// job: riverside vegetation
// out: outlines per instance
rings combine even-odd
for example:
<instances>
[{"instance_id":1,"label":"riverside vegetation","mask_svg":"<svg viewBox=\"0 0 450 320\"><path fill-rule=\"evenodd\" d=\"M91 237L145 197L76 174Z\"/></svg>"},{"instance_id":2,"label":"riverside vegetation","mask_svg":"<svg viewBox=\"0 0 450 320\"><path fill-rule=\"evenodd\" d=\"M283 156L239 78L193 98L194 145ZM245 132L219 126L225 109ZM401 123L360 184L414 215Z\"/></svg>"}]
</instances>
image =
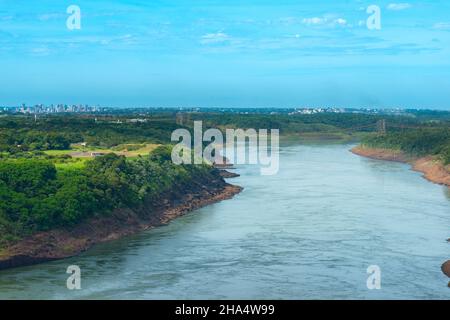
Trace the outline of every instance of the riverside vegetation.
<instances>
[{"instance_id":1,"label":"riverside vegetation","mask_svg":"<svg viewBox=\"0 0 450 320\"><path fill-rule=\"evenodd\" d=\"M170 146L161 146L152 152L149 156L136 159L127 159L123 156L110 154L90 160L81 168L57 170L54 163L50 160L34 159L9 159L0 161L0 243L4 246L19 239L37 232L59 227L70 227L87 218L102 215L106 215L116 208L127 207L135 207L142 204L144 200L156 200L169 190L180 188L187 185L197 178L215 174L214 169L208 165L180 166L172 164Z\"/></svg>"},{"instance_id":2,"label":"riverside vegetation","mask_svg":"<svg viewBox=\"0 0 450 320\"><path fill-rule=\"evenodd\" d=\"M411 129L406 131L394 132L379 136L367 136L362 141L362 145L372 148L380 148L398 150L403 152L406 154L419 157L431 155L436 157L446 165L450 164L450 127L438 127L436 128Z\"/></svg>"},{"instance_id":3,"label":"riverside vegetation","mask_svg":"<svg viewBox=\"0 0 450 320\"><path fill-rule=\"evenodd\" d=\"M346 113L334 114L297 115L277 114L273 115L253 113L247 114L210 112L206 113L189 113L187 119L177 124L175 112L159 112L151 114L131 113L127 114L122 112L117 114L85 115L66 115L46 116L37 120L30 116L5 116L0 118L0 249L5 248L30 235L56 228L71 228L92 217L107 216L116 209L138 207L148 200L156 203L167 191L188 186L196 180L210 177L212 181L218 178L218 170L207 164L182 166L174 165L171 161L170 137L173 130L181 127L191 130L193 120L203 120L207 127L226 128L279 128L282 135L299 137L311 135L335 139L353 140L362 138L363 143L370 146L397 148L411 153L436 155L448 165L450 157L449 113L418 112L403 116L390 116ZM420 127L420 129L396 130L383 136L376 135L376 127L371 125L383 117L391 123ZM114 152L123 149L136 150L148 144L160 145L152 151L127 157ZM73 151L86 151L107 150L109 154L93 158L72 156Z\"/></svg>"}]
</instances>

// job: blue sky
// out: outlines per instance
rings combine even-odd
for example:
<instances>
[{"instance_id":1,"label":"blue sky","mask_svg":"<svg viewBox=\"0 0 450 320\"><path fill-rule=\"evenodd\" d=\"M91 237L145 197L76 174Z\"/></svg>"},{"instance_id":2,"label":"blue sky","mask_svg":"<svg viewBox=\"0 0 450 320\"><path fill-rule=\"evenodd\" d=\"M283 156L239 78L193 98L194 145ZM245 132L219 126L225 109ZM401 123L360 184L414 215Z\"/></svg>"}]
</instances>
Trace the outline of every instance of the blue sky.
<instances>
[{"instance_id":1,"label":"blue sky","mask_svg":"<svg viewBox=\"0 0 450 320\"><path fill-rule=\"evenodd\" d=\"M351 107L412 107L450 109L450 1L401 1L271 0L194 0L60 1L0 0L0 105L67 103L99 104L106 106L176 106L264 107L330 106ZM66 8L73 3L81 8L81 30L68 30ZM369 30L366 26L368 5L378 5L381 10L381 30Z\"/></svg>"}]
</instances>

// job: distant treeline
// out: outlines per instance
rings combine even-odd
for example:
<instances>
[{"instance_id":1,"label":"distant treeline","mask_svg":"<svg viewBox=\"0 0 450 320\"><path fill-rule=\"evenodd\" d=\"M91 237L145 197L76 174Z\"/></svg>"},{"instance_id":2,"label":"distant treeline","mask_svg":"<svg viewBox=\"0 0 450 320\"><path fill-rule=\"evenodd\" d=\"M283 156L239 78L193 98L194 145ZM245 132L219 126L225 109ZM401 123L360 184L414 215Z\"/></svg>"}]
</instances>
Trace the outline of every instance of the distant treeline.
<instances>
[{"instance_id":1,"label":"distant treeline","mask_svg":"<svg viewBox=\"0 0 450 320\"><path fill-rule=\"evenodd\" d=\"M168 117L162 120L157 119L142 123L138 123L122 122L127 119L114 119L111 117L103 117L97 120L93 117L71 116L50 116L46 118L39 119L35 122L33 117L17 116L9 117L0 118L0 151L9 152L13 153L23 151L46 150L59 150L68 149L71 143L85 142L90 145L99 147L108 148L127 143L166 143L170 141L171 132L177 128L174 118Z\"/></svg>"},{"instance_id":2,"label":"distant treeline","mask_svg":"<svg viewBox=\"0 0 450 320\"><path fill-rule=\"evenodd\" d=\"M302 114L271 114L203 113L194 112L182 114L181 121L177 121L177 113L165 113L139 116L141 115L63 115L43 116L35 121L33 116L9 116L0 118L0 152L15 153L25 151L59 150L68 149L71 143L85 142L89 145L104 148L111 148L122 144L133 143L137 144L146 143L154 143L161 144L170 143L171 133L176 129L180 127L192 129L194 120L202 120L205 127L213 127L221 129L230 128L280 129L281 134L314 133L323 133L352 134L356 132L363 132L368 133L376 131L376 122L381 119L386 119L389 124L431 127L437 127L448 126L449 121L446 113L427 113L414 116L392 116L357 113L321 113L308 115Z\"/></svg>"},{"instance_id":3,"label":"distant treeline","mask_svg":"<svg viewBox=\"0 0 450 320\"><path fill-rule=\"evenodd\" d=\"M307 115L297 114L292 115L282 114L233 114L227 113L223 114L211 113L209 114L192 114L191 118L194 120L201 120L209 127L220 127L266 129L279 129L282 134L309 132L345 132L345 129L367 125L373 125L374 126L362 129L362 131L374 131L376 128L375 124L381 117L371 115L359 114L323 113Z\"/></svg>"}]
</instances>

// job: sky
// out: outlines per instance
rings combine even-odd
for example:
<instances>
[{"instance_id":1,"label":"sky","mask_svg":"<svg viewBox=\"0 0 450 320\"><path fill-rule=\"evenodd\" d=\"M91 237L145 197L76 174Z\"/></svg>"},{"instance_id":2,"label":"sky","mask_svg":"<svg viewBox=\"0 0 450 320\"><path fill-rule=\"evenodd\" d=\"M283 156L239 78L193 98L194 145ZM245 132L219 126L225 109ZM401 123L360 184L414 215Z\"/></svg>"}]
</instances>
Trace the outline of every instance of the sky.
<instances>
[{"instance_id":1,"label":"sky","mask_svg":"<svg viewBox=\"0 0 450 320\"><path fill-rule=\"evenodd\" d=\"M305 106L348 107L386 107L450 109L450 0L395 2L391 1L283 0L124 0L120 1L90 0L52 1L0 0L0 106L47 104L85 104L118 107L301 107ZM66 22L71 15L66 9L71 5L79 6L81 13L81 29L69 29ZM372 4L381 9L380 29L367 28L368 8Z\"/></svg>"}]
</instances>

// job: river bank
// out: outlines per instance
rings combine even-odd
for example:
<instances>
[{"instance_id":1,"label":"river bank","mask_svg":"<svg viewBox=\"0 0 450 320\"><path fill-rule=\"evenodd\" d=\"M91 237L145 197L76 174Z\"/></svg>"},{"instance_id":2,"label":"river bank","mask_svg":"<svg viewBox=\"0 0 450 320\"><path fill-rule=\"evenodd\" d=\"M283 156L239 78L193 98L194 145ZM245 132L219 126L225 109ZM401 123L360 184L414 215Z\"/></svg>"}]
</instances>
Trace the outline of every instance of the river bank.
<instances>
[{"instance_id":1,"label":"river bank","mask_svg":"<svg viewBox=\"0 0 450 320\"><path fill-rule=\"evenodd\" d=\"M445 185L450 188L450 165L445 166L438 160L431 156L421 157L415 157L409 156L398 150L394 150L375 148L370 148L362 146L358 146L351 149L351 152L358 155L374 159L407 163L411 165L413 170L423 173L424 178L434 183ZM444 274L450 277L450 259L442 265L441 269ZM450 288L450 281L448 285Z\"/></svg>"},{"instance_id":2,"label":"river bank","mask_svg":"<svg viewBox=\"0 0 450 320\"><path fill-rule=\"evenodd\" d=\"M424 178L432 182L450 187L450 165L445 166L443 163L431 156L417 157L410 156L398 150L375 148L371 148L362 146L358 146L351 149L351 152L358 155L374 159L406 163L410 164L413 170L423 173Z\"/></svg>"},{"instance_id":3,"label":"river bank","mask_svg":"<svg viewBox=\"0 0 450 320\"><path fill-rule=\"evenodd\" d=\"M0 270L10 268L36 264L75 256L87 250L96 244L117 239L159 226L163 225L189 212L214 203L229 199L242 191L242 187L229 184L221 179L210 179L199 181L192 185L188 189L169 193L162 199L158 199L157 203L146 203L138 208L124 208L114 210L111 215L90 219L70 229L58 229L37 233L14 244L0 251Z\"/></svg>"}]
</instances>

